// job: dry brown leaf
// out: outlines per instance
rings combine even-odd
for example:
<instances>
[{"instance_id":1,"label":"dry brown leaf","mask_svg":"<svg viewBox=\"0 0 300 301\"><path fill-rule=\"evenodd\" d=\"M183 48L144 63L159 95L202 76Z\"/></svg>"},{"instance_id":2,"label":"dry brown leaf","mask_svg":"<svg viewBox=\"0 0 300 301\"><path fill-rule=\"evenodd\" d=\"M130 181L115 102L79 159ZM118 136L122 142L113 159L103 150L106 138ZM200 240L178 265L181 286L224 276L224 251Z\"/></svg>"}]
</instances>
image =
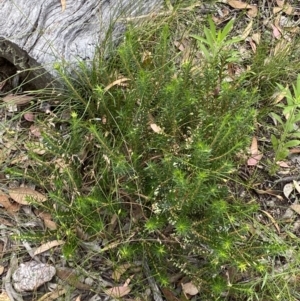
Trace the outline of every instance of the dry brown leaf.
<instances>
[{"instance_id":1,"label":"dry brown leaf","mask_svg":"<svg viewBox=\"0 0 300 301\"><path fill-rule=\"evenodd\" d=\"M278 192L270 189L266 190L254 189L256 193L264 195L264 194L269 195L271 195L282 201L283 199L284 198L276 193Z\"/></svg>"},{"instance_id":2,"label":"dry brown leaf","mask_svg":"<svg viewBox=\"0 0 300 301\"><path fill-rule=\"evenodd\" d=\"M123 286L119 286L104 290L105 294L109 295L111 297L116 298L120 298L130 293L131 290L129 286L130 281L133 276L132 276L126 280Z\"/></svg>"},{"instance_id":3,"label":"dry brown leaf","mask_svg":"<svg viewBox=\"0 0 300 301\"><path fill-rule=\"evenodd\" d=\"M287 3L284 7L283 11L288 15L293 15L295 10L291 5Z\"/></svg>"},{"instance_id":4,"label":"dry brown leaf","mask_svg":"<svg viewBox=\"0 0 300 301\"><path fill-rule=\"evenodd\" d=\"M115 287L105 290L104 289L105 294L106 294L111 297L116 298L120 298L129 294L131 290L130 287L126 286L121 286L119 287Z\"/></svg>"},{"instance_id":5,"label":"dry brown leaf","mask_svg":"<svg viewBox=\"0 0 300 301\"><path fill-rule=\"evenodd\" d=\"M124 82L131 80L128 78L124 78L126 77L122 78L116 80L104 88L104 90L105 92L109 90L111 88L116 85L121 86L127 86L128 84Z\"/></svg>"},{"instance_id":6,"label":"dry brown leaf","mask_svg":"<svg viewBox=\"0 0 300 301\"><path fill-rule=\"evenodd\" d=\"M241 36L242 39L244 40L249 36L251 31L252 31L253 21L254 20L250 20L249 24L247 26Z\"/></svg>"},{"instance_id":7,"label":"dry brown leaf","mask_svg":"<svg viewBox=\"0 0 300 301\"><path fill-rule=\"evenodd\" d=\"M11 203L9 200L8 196L3 194L0 194L0 205L2 205L9 213L13 213L19 211L20 207L20 205L16 203Z\"/></svg>"},{"instance_id":8,"label":"dry brown leaf","mask_svg":"<svg viewBox=\"0 0 300 301\"><path fill-rule=\"evenodd\" d=\"M254 6L249 10L247 12L247 16L251 18L255 18L257 16L258 12L258 8L255 6Z\"/></svg>"},{"instance_id":9,"label":"dry brown leaf","mask_svg":"<svg viewBox=\"0 0 300 301\"><path fill-rule=\"evenodd\" d=\"M66 0L61 0L62 12L66 9Z\"/></svg>"},{"instance_id":10,"label":"dry brown leaf","mask_svg":"<svg viewBox=\"0 0 300 301\"><path fill-rule=\"evenodd\" d=\"M45 227L49 229L50 230L57 230L57 224L53 221L49 219L44 219L44 223Z\"/></svg>"},{"instance_id":11,"label":"dry brown leaf","mask_svg":"<svg viewBox=\"0 0 300 301\"><path fill-rule=\"evenodd\" d=\"M34 213L41 218L42 218L45 226L47 228L50 230L56 230L57 228L57 224L52 220L52 216L49 213L37 210L34 210Z\"/></svg>"},{"instance_id":12,"label":"dry brown leaf","mask_svg":"<svg viewBox=\"0 0 300 301\"><path fill-rule=\"evenodd\" d=\"M284 9L281 7L274 7L273 9L273 13L274 15L278 13Z\"/></svg>"},{"instance_id":13,"label":"dry brown leaf","mask_svg":"<svg viewBox=\"0 0 300 301\"><path fill-rule=\"evenodd\" d=\"M296 212L296 213L300 215L300 205L298 204L293 204L289 207Z\"/></svg>"},{"instance_id":14,"label":"dry brown leaf","mask_svg":"<svg viewBox=\"0 0 300 301\"><path fill-rule=\"evenodd\" d=\"M121 265L117 267L115 271L113 272L112 277L115 281L119 281L121 276L125 273L127 269L131 267L131 264L127 263L122 265Z\"/></svg>"},{"instance_id":15,"label":"dry brown leaf","mask_svg":"<svg viewBox=\"0 0 300 301\"><path fill-rule=\"evenodd\" d=\"M277 161L276 164L281 167L284 168L289 168L290 167L287 162L283 161Z\"/></svg>"},{"instance_id":16,"label":"dry brown leaf","mask_svg":"<svg viewBox=\"0 0 300 301\"><path fill-rule=\"evenodd\" d=\"M154 123L151 123L150 126L152 130L156 133L161 134L163 133L163 131L159 126Z\"/></svg>"},{"instance_id":17,"label":"dry brown leaf","mask_svg":"<svg viewBox=\"0 0 300 301\"><path fill-rule=\"evenodd\" d=\"M34 125L31 125L30 127L30 131L32 135L39 138L40 136L41 138L41 132L38 126Z\"/></svg>"},{"instance_id":18,"label":"dry brown leaf","mask_svg":"<svg viewBox=\"0 0 300 301\"><path fill-rule=\"evenodd\" d=\"M91 288L91 286L81 282L80 280L79 282L78 276L74 270L66 268L56 268L56 274L60 279L64 280L70 285L78 289L86 290L90 290Z\"/></svg>"},{"instance_id":19,"label":"dry brown leaf","mask_svg":"<svg viewBox=\"0 0 300 301\"><path fill-rule=\"evenodd\" d=\"M42 202L46 201L47 198L42 194L30 188L24 187L20 187L18 188L10 189L9 192L9 196L16 202L23 205L29 205L30 203L30 199L31 199L37 202Z\"/></svg>"},{"instance_id":20,"label":"dry brown leaf","mask_svg":"<svg viewBox=\"0 0 300 301\"><path fill-rule=\"evenodd\" d=\"M193 296L199 293L199 291L197 287L191 282L187 282L189 283L181 284L182 285L182 289L184 293L189 295Z\"/></svg>"},{"instance_id":21,"label":"dry brown leaf","mask_svg":"<svg viewBox=\"0 0 300 301\"><path fill-rule=\"evenodd\" d=\"M256 45L259 45L261 36L261 34L257 32L258 33L254 33L251 37L253 41L254 41Z\"/></svg>"},{"instance_id":22,"label":"dry brown leaf","mask_svg":"<svg viewBox=\"0 0 300 301\"><path fill-rule=\"evenodd\" d=\"M17 105L23 105L27 104L31 101L34 100L34 97L26 95L21 95L7 94L2 100L7 103Z\"/></svg>"},{"instance_id":23,"label":"dry brown leaf","mask_svg":"<svg viewBox=\"0 0 300 301\"><path fill-rule=\"evenodd\" d=\"M286 198L289 199L290 194L292 193L294 189L294 185L292 183L288 183L284 186L283 191L283 192Z\"/></svg>"},{"instance_id":24,"label":"dry brown leaf","mask_svg":"<svg viewBox=\"0 0 300 301\"><path fill-rule=\"evenodd\" d=\"M258 147L258 145L256 137L253 137L250 151L251 155L252 156L248 159L247 164L249 166L256 166L259 162L261 159L263 155L259 152Z\"/></svg>"},{"instance_id":25,"label":"dry brown leaf","mask_svg":"<svg viewBox=\"0 0 300 301\"><path fill-rule=\"evenodd\" d=\"M271 24L273 31L273 35L276 39L280 39L281 37L281 30L277 27L272 24Z\"/></svg>"},{"instance_id":26,"label":"dry brown leaf","mask_svg":"<svg viewBox=\"0 0 300 301\"><path fill-rule=\"evenodd\" d=\"M59 287L55 290L51 292L49 292L45 294L39 299L36 301L51 301L55 300L61 296L66 293L66 290L64 289L60 286L57 286Z\"/></svg>"},{"instance_id":27,"label":"dry brown leaf","mask_svg":"<svg viewBox=\"0 0 300 301\"><path fill-rule=\"evenodd\" d=\"M299 194L300 192L300 184L299 186L300 182L298 182L294 180L293 179L293 184L295 188L298 192Z\"/></svg>"},{"instance_id":28,"label":"dry brown leaf","mask_svg":"<svg viewBox=\"0 0 300 301\"><path fill-rule=\"evenodd\" d=\"M283 8L285 0L276 0L277 5L282 8Z\"/></svg>"},{"instance_id":29,"label":"dry brown leaf","mask_svg":"<svg viewBox=\"0 0 300 301\"><path fill-rule=\"evenodd\" d=\"M175 296L173 292L168 289L164 287L162 287L161 290L162 291L164 296L167 301L179 301L179 299Z\"/></svg>"},{"instance_id":30,"label":"dry brown leaf","mask_svg":"<svg viewBox=\"0 0 300 301\"><path fill-rule=\"evenodd\" d=\"M65 243L64 241L60 240L56 240L42 244L40 247L37 248L33 254L35 256L51 249L57 246L59 246Z\"/></svg>"},{"instance_id":31,"label":"dry brown leaf","mask_svg":"<svg viewBox=\"0 0 300 301\"><path fill-rule=\"evenodd\" d=\"M78 295L75 301L81 301L81 295Z\"/></svg>"},{"instance_id":32,"label":"dry brown leaf","mask_svg":"<svg viewBox=\"0 0 300 301\"><path fill-rule=\"evenodd\" d=\"M185 49L185 45L184 47L183 43L176 41L174 41L174 45L181 51L184 51Z\"/></svg>"},{"instance_id":33,"label":"dry brown leaf","mask_svg":"<svg viewBox=\"0 0 300 301\"><path fill-rule=\"evenodd\" d=\"M277 104L286 97L286 93L283 91L277 91L279 92L275 92L272 96L271 98L273 99L273 104Z\"/></svg>"},{"instance_id":34,"label":"dry brown leaf","mask_svg":"<svg viewBox=\"0 0 300 301\"><path fill-rule=\"evenodd\" d=\"M247 3L241 1L235 0L228 0L227 3L232 7L238 9L248 9L247 14L250 17L256 17L258 12L257 6L251 5L250 5Z\"/></svg>"},{"instance_id":35,"label":"dry brown leaf","mask_svg":"<svg viewBox=\"0 0 300 301\"><path fill-rule=\"evenodd\" d=\"M292 154L299 154L300 152L300 148L291 148L293 149L289 149L289 153Z\"/></svg>"},{"instance_id":36,"label":"dry brown leaf","mask_svg":"<svg viewBox=\"0 0 300 301\"><path fill-rule=\"evenodd\" d=\"M2 275L4 271L4 266L0 265L0 275Z\"/></svg>"},{"instance_id":37,"label":"dry brown leaf","mask_svg":"<svg viewBox=\"0 0 300 301\"><path fill-rule=\"evenodd\" d=\"M254 39L250 38L249 41L251 48L254 54L255 52L256 54L256 49L257 49L256 45L253 40Z\"/></svg>"},{"instance_id":38,"label":"dry brown leaf","mask_svg":"<svg viewBox=\"0 0 300 301\"><path fill-rule=\"evenodd\" d=\"M23 115L24 119L30 122L33 122L35 118L35 115L33 113L29 112L28 112Z\"/></svg>"}]
</instances>

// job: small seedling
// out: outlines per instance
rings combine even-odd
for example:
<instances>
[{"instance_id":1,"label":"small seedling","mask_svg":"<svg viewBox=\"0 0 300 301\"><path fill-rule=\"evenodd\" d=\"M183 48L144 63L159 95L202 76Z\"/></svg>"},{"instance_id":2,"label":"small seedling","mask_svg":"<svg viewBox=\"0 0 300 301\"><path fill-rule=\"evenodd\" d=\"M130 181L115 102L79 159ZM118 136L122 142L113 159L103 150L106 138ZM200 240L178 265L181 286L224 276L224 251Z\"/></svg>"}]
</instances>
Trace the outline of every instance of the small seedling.
<instances>
[{"instance_id":1,"label":"small seedling","mask_svg":"<svg viewBox=\"0 0 300 301\"><path fill-rule=\"evenodd\" d=\"M210 16L208 20L209 24L209 28L204 25L204 30L205 38L201 37L197 35L190 35L197 40L198 45L207 61L212 62L216 60L221 53L224 57L225 51L227 55L226 60L228 62L237 60L238 52L231 49L230 51L226 51L228 47L242 40L242 38L234 37L228 40L228 36L232 29L234 24L234 19L230 20L222 30L217 31L214 22Z\"/></svg>"}]
</instances>

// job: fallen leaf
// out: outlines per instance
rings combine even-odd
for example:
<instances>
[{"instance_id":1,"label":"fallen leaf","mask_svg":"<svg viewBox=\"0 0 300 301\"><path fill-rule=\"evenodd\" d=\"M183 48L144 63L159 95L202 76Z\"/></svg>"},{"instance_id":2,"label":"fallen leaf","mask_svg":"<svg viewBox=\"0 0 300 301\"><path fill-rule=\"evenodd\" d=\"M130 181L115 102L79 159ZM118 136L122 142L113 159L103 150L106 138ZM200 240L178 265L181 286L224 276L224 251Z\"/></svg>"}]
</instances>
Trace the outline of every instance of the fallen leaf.
<instances>
[{"instance_id":1,"label":"fallen leaf","mask_svg":"<svg viewBox=\"0 0 300 301\"><path fill-rule=\"evenodd\" d=\"M2 275L4 271L4 266L0 265L0 275ZM0 296L1 296L1 295L0 294ZM0 300L1 301L1 298Z\"/></svg>"},{"instance_id":2,"label":"fallen leaf","mask_svg":"<svg viewBox=\"0 0 300 301\"><path fill-rule=\"evenodd\" d=\"M161 134L163 133L163 130L157 125L153 123L151 123L150 126L152 130L156 133Z\"/></svg>"},{"instance_id":3,"label":"fallen leaf","mask_svg":"<svg viewBox=\"0 0 300 301\"><path fill-rule=\"evenodd\" d=\"M285 0L276 0L277 5L282 8L283 8Z\"/></svg>"},{"instance_id":4,"label":"fallen leaf","mask_svg":"<svg viewBox=\"0 0 300 301\"><path fill-rule=\"evenodd\" d=\"M39 138L40 136L41 138L41 133L39 127L38 127L35 125L31 125L30 127L30 131L32 135Z\"/></svg>"},{"instance_id":5,"label":"fallen leaf","mask_svg":"<svg viewBox=\"0 0 300 301\"><path fill-rule=\"evenodd\" d=\"M79 278L75 271L71 269L67 268L57 268L56 270L56 274L60 279L64 280L70 285L78 289L86 290L90 290L91 288L91 286L81 282L78 278Z\"/></svg>"},{"instance_id":6,"label":"fallen leaf","mask_svg":"<svg viewBox=\"0 0 300 301\"><path fill-rule=\"evenodd\" d=\"M28 112L23 115L24 119L30 122L33 122L35 118L35 115L33 113L29 112Z\"/></svg>"},{"instance_id":7,"label":"fallen leaf","mask_svg":"<svg viewBox=\"0 0 300 301\"><path fill-rule=\"evenodd\" d=\"M260 44L261 36L261 34L259 33L255 33L251 36L253 40L258 46Z\"/></svg>"},{"instance_id":8,"label":"fallen leaf","mask_svg":"<svg viewBox=\"0 0 300 301\"><path fill-rule=\"evenodd\" d=\"M256 193L257 192L259 194L265 195L263 194L271 195L282 201L283 199L284 198L276 193L278 192L270 189L266 190L254 189Z\"/></svg>"},{"instance_id":9,"label":"fallen leaf","mask_svg":"<svg viewBox=\"0 0 300 301\"><path fill-rule=\"evenodd\" d=\"M131 264L127 263L122 265L121 265L117 267L114 271L112 275L112 277L115 281L119 281L121 276L121 275L125 273L127 269L131 267Z\"/></svg>"},{"instance_id":10,"label":"fallen leaf","mask_svg":"<svg viewBox=\"0 0 300 301\"><path fill-rule=\"evenodd\" d=\"M173 292L168 289L164 287L162 287L161 290L164 296L167 301L179 301L179 299L175 296Z\"/></svg>"},{"instance_id":11,"label":"fallen leaf","mask_svg":"<svg viewBox=\"0 0 300 301\"><path fill-rule=\"evenodd\" d=\"M289 164L283 161L277 161L276 164L281 167L284 168L288 168L291 166L287 165Z\"/></svg>"},{"instance_id":12,"label":"fallen leaf","mask_svg":"<svg viewBox=\"0 0 300 301\"><path fill-rule=\"evenodd\" d=\"M109 295L111 297L116 298L120 298L130 293L131 290L129 286L130 281L133 276L132 276L126 280L123 286L112 287L112 288L104 290L105 294Z\"/></svg>"},{"instance_id":13,"label":"fallen leaf","mask_svg":"<svg viewBox=\"0 0 300 301\"><path fill-rule=\"evenodd\" d=\"M53 231L57 229L57 224L53 221L49 219L44 219L44 224L47 229L48 227L48 229Z\"/></svg>"},{"instance_id":14,"label":"fallen leaf","mask_svg":"<svg viewBox=\"0 0 300 301\"><path fill-rule=\"evenodd\" d=\"M298 204L293 204L289 207L296 212L296 213L300 215L300 205Z\"/></svg>"},{"instance_id":15,"label":"fallen leaf","mask_svg":"<svg viewBox=\"0 0 300 301\"><path fill-rule=\"evenodd\" d=\"M23 105L27 104L31 101L34 100L34 97L26 95L21 95L7 94L2 100L7 103L9 104L16 105Z\"/></svg>"},{"instance_id":16,"label":"fallen leaf","mask_svg":"<svg viewBox=\"0 0 300 301\"><path fill-rule=\"evenodd\" d=\"M51 249L57 246L59 246L65 243L64 241L60 240L56 240L42 244L40 247L37 248L33 254L35 256Z\"/></svg>"},{"instance_id":17,"label":"fallen leaf","mask_svg":"<svg viewBox=\"0 0 300 301\"><path fill-rule=\"evenodd\" d=\"M181 284L182 286L183 292L186 294L193 296L199 293L199 291L197 287L191 282L187 282L189 283Z\"/></svg>"},{"instance_id":18,"label":"fallen leaf","mask_svg":"<svg viewBox=\"0 0 300 301\"><path fill-rule=\"evenodd\" d=\"M111 88L116 85L121 86L127 86L128 84L124 82L131 80L128 78L124 78L126 77L122 78L116 80L110 84L106 87L104 89L105 93L107 91Z\"/></svg>"},{"instance_id":19,"label":"fallen leaf","mask_svg":"<svg viewBox=\"0 0 300 301\"><path fill-rule=\"evenodd\" d=\"M296 189L299 194L300 192L300 184L299 186L300 182L298 182L294 180L293 179L293 184L295 189Z\"/></svg>"},{"instance_id":20,"label":"fallen leaf","mask_svg":"<svg viewBox=\"0 0 300 301\"><path fill-rule=\"evenodd\" d=\"M250 17L256 17L258 12L257 6L251 5L250 5L247 3L236 0L228 0L227 3L232 7L238 9L248 9L247 14Z\"/></svg>"},{"instance_id":21,"label":"fallen leaf","mask_svg":"<svg viewBox=\"0 0 300 301\"><path fill-rule=\"evenodd\" d=\"M293 149L289 149L289 153L292 154L299 154L300 152L300 148L291 148Z\"/></svg>"},{"instance_id":22,"label":"fallen leaf","mask_svg":"<svg viewBox=\"0 0 300 301\"><path fill-rule=\"evenodd\" d=\"M52 301L57 299L61 296L66 293L66 290L64 289L60 286L59 286L53 291L49 292L45 294L40 298L36 301Z\"/></svg>"},{"instance_id":23,"label":"fallen leaf","mask_svg":"<svg viewBox=\"0 0 300 301\"><path fill-rule=\"evenodd\" d=\"M9 213L13 213L19 211L20 207L20 205L16 203L11 203L9 200L8 196L3 194L0 194L0 203Z\"/></svg>"},{"instance_id":24,"label":"fallen leaf","mask_svg":"<svg viewBox=\"0 0 300 301\"><path fill-rule=\"evenodd\" d=\"M273 9L273 13L274 15L278 13L284 9L281 7L274 7Z\"/></svg>"},{"instance_id":25,"label":"fallen leaf","mask_svg":"<svg viewBox=\"0 0 300 301\"><path fill-rule=\"evenodd\" d=\"M183 44L183 43L176 41L174 41L174 45L181 51L184 51L185 49L185 48Z\"/></svg>"},{"instance_id":26,"label":"fallen leaf","mask_svg":"<svg viewBox=\"0 0 300 301\"><path fill-rule=\"evenodd\" d=\"M129 294L131 290L130 287L127 287L121 286L119 287L115 287L105 290L104 289L105 294L106 294L111 297L116 298L120 298Z\"/></svg>"},{"instance_id":27,"label":"fallen leaf","mask_svg":"<svg viewBox=\"0 0 300 301\"><path fill-rule=\"evenodd\" d=\"M273 35L276 39L280 39L281 35L281 31L275 26L272 24L271 24L273 31Z\"/></svg>"},{"instance_id":28,"label":"fallen leaf","mask_svg":"<svg viewBox=\"0 0 300 301\"><path fill-rule=\"evenodd\" d=\"M286 13L288 15L293 15L295 10L289 3L286 3L283 9L284 13Z\"/></svg>"},{"instance_id":29,"label":"fallen leaf","mask_svg":"<svg viewBox=\"0 0 300 301\"><path fill-rule=\"evenodd\" d=\"M273 100L273 104L277 104L286 97L286 92L284 91L278 91L274 93L271 97Z\"/></svg>"},{"instance_id":30,"label":"fallen leaf","mask_svg":"<svg viewBox=\"0 0 300 301\"><path fill-rule=\"evenodd\" d=\"M241 36L241 39L245 40L250 34L251 30L252 32L253 20L251 20L245 29Z\"/></svg>"},{"instance_id":31,"label":"fallen leaf","mask_svg":"<svg viewBox=\"0 0 300 301\"><path fill-rule=\"evenodd\" d=\"M255 52L256 54L256 49L257 49L256 45L253 40L254 39L250 38L249 41L251 48L254 54Z\"/></svg>"},{"instance_id":32,"label":"fallen leaf","mask_svg":"<svg viewBox=\"0 0 300 301\"><path fill-rule=\"evenodd\" d=\"M253 137L251 146L250 151L251 157L248 159L247 164L249 166L256 166L259 162L263 156L264 155L260 153L258 149L258 145L256 137Z\"/></svg>"},{"instance_id":33,"label":"fallen leaf","mask_svg":"<svg viewBox=\"0 0 300 301\"><path fill-rule=\"evenodd\" d=\"M42 194L30 188L24 187L20 187L18 188L10 189L9 192L9 196L16 202L23 205L30 205L30 199L34 199L33 200L38 202L42 202L46 201L47 198Z\"/></svg>"},{"instance_id":34,"label":"fallen leaf","mask_svg":"<svg viewBox=\"0 0 300 301\"><path fill-rule=\"evenodd\" d=\"M290 194L292 193L294 189L294 185L291 183L289 183L285 185L283 189L283 192L286 198L289 198Z\"/></svg>"}]
</instances>

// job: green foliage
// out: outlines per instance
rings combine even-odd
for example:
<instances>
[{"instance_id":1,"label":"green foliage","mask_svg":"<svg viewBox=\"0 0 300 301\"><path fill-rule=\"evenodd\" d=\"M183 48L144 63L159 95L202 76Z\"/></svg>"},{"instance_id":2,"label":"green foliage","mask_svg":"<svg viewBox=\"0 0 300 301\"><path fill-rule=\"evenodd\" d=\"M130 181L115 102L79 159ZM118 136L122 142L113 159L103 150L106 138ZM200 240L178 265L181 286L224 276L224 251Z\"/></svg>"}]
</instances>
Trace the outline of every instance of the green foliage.
<instances>
[{"instance_id":1,"label":"green foliage","mask_svg":"<svg viewBox=\"0 0 300 301\"><path fill-rule=\"evenodd\" d=\"M209 24L209 28L204 25L204 29L205 38L197 35L190 35L197 40L199 48L200 48L205 58L209 62L213 62L218 61L225 58L226 62L236 61L239 53L231 48L229 47L243 40L237 37L228 40L228 36L233 28L234 23L234 19L231 19L222 30L217 31L216 26L214 22L211 17L208 20Z\"/></svg>"},{"instance_id":2,"label":"green foliage","mask_svg":"<svg viewBox=\"0 0 300 301\"><path fill-rule=\"evenodd\" d=\"M296 85L293 85L293 90L291 93L290 89L286 88L279 84L278 85L280 92L284 94L286 99L286 105L284 102L276 105L282 110L281 114L285 117L284 120L281 116L274 112L270 113L271 117L278 123L279 138L272 134L271 139L272 144L275 154L274 162L280 161L285 159L289 153L289 148L299 146L300 144L300 134L297 130L296 123L300 121L300 75L298 75L297 81Z\"/></svg>"},{"instance_id":3,"label":"green foliage","mask_svg":"<svg viewBox=\"0 0 300 301\"><path fill-rule=\"evenodd\" d=\"M124 41L108 58L101 52L96 56L90 69L83 64L73 79L58 65L66 90L61 93L62 105L56 109L54 122L61 122L65 131L63 136L56 128L47 128L42 132L45 155L37 157L39 164L28 172L28 179L48 191L49 201L39 205L50 212L58 226L58 230L48 231L44 235L66 240L63 251L66 258L74 256L82 238L77 234L82 231L90 240L97 239L105 241L103 254L120 263L147 258L158 283L163 286L168 285L168 269L178 269L200 286L202 300L274 300L281 288L286 293L290 289L282 284L281 271L273 269L275 258L289 252L290 243L284 243L274 229L254 221L260 205L240 200L233 192L236 184L234 180L238 158L237 154L244 151L253 136L259 90L249 85L249 74L245 73L229 81L227 71L229 62L239 64L240 59L231 46L240 39L227 37L233 27L233 21L229 21L223 30L217 30L213 22L209 19L210 28L204 27L204 37L192 35L197 41L197 49L202 57L200 64L191 59L180 62L179 56L171 47L173 41L172 20L160 27L154 24L139 28L129 25ZM283 135L274 142L279 152L290 145L286 141L293 133L291 125L298 121L297 107L300 90L300 81L294 89L294 96L286 89L288 105L282 108L292 118ZM71 111L69 119L61 118L66 110ZM286 124L278 115L274 115L282 127ZM116 218L116 227L111 230L111 226ZM18 178L22 173L11 171Z\"/></svg>"}]
</instances>

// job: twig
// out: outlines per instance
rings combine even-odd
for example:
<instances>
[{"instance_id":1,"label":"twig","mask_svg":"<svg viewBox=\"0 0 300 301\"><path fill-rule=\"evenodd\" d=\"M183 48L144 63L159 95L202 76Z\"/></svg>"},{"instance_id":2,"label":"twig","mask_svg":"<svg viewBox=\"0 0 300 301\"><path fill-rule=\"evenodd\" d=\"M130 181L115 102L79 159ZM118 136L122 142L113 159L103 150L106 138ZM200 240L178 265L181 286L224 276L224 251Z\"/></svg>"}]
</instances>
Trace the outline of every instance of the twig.
<instances>
[{"instance_id":1,"label":"twig","mask_svg":"<svg viewBox=\"0 0 300 301\"><path fill-rule=\"evenodd\" d=\"M147 262L145 260L143 264L144 272L145 274L149 283L149 285L152 291L153 295L153 299L156 301L163 301L163 299L160 291L156 283L151 274L149 266Z\"/></svg>"},{"instance_id":2,"label":"twig","mask_svg":"<svg viewBox=\"0 0 300 301\"><path fill-rule=\"evenodd\" d=\"M24 301L21 295L17 294L13 288L12 286L11 277L13 272L17 267L17 262L16 255L13 253L11 257L10 264L10 268L9 268L5 277L5 290L10 300L11 301Z\"/></svg>"},{"instance_id":3,"label":"twig","mask_svg":"<svg viewBox=\"0 0 300 301\"><path fill-rule=\"evenodd\" d=\"M300 180L300 174L296 175L294 175L281 178L275 181L274 180L274 184L282 183L286 183L291 182L294 180Z\"/></svg>"}]
</instances>

